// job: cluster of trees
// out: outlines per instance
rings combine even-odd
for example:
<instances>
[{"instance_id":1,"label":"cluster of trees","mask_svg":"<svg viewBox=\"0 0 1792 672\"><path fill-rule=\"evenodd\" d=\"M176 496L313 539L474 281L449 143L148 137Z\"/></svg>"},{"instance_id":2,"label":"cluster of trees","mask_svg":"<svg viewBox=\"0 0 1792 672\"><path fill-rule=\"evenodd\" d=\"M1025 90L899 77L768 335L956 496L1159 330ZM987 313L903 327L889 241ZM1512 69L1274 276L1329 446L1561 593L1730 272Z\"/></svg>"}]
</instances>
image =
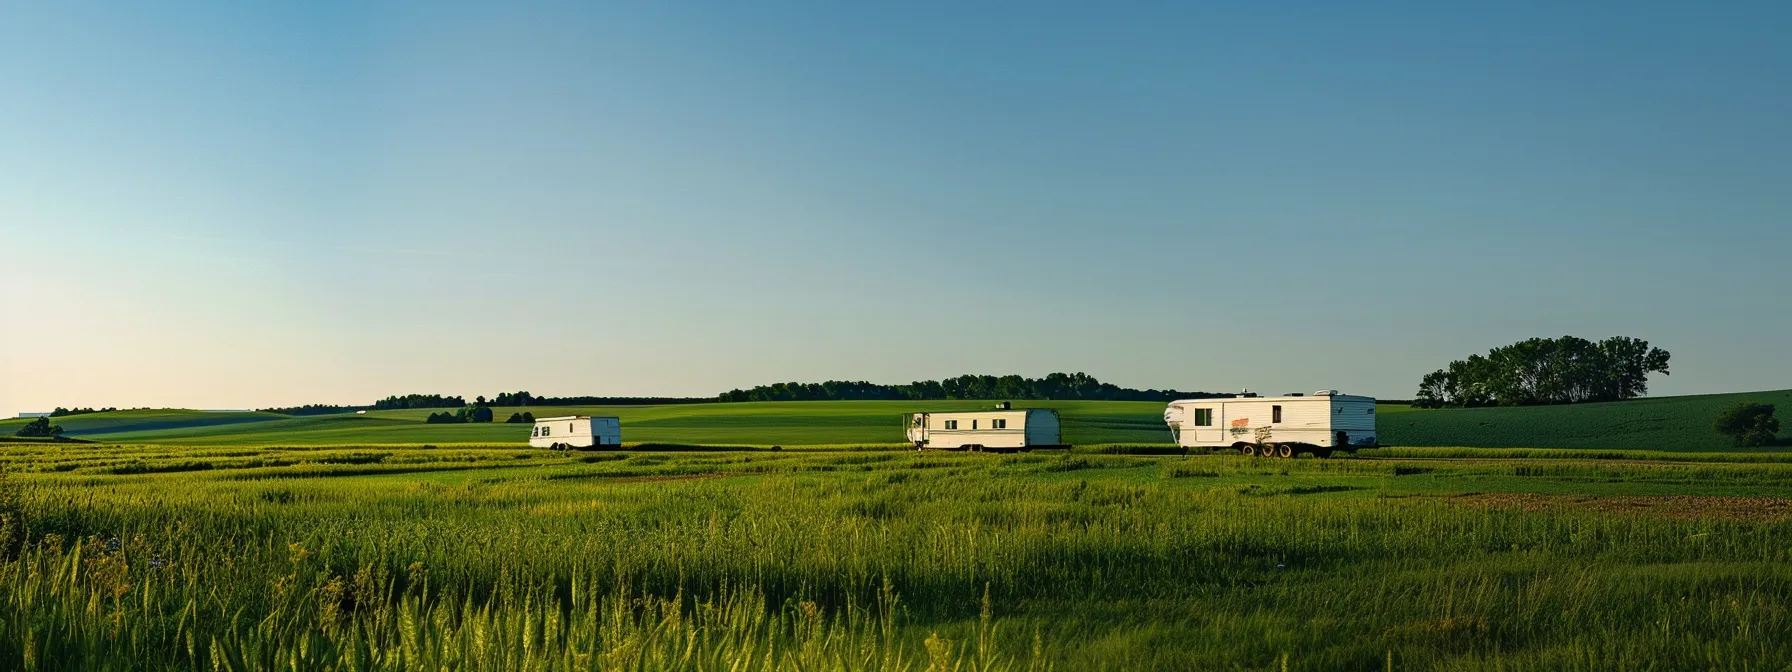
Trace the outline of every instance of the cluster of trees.
<instances>
[{"instance_id":1,"label":"cluster of trees","mask_svg":"<svg viewBox=\"0 0 1792 672\"><path fill-rule=\"evenodd\" d=\"M489 406L482 404L475 404L458 409L453 413L443 412L433 413L426 419L426 423L432 424L451 423L489 423L494 421L494 414ZM527 423L536 422L533 414L529 412L511 414L504 422L508 424Z\"/></svg>"},{"instance_id":2,"label":"cluster of trees","mask_svg":"<svg viewBox=\"0 0 1792 672\"><path fill-rule=\"evenodd\" d=\"M494 421L494 413L484 396L478 396L474 403L464 405L453 413L443 412L433 413L426 418L426 423L432 424L449 423L489 423Z\"/></svg>"},{"instance_id":3,"label":"cluster of trees","mask_svg":"<svg viewBox=\"0 0 1792 672\"><path fill-rule=\"evenodd\" d=\"M19 437L36 438L55 438L64 433L64 429L59 425L53 425L47 417L39 417L25 425L14 434Z\"/></svg>"},{"instance_id":4,"label":"cluster of trees","mask_svg":"<svg viewBox=\"0 0 1792 672\"><path fill-rule=\"evenodd\" d=\"M1739 446L1750 447L1766 446L1775 442L1781 425L1775 415L1776 407L1770 404L1744 403L1723 412L1717 417L1713 426L1716 431L1733 439Z\"/></svg>"},{"instance_id":5,"label":"cluster of trees","mask_svg":"<svg viewBox=\"0 0 1792 672\"><path fill-rule=\"evenodd\" d=\"M1668 374L1669 353L1640 339L1618 336L1595 342L1571 336L1552 339L1535 338L1491 350L1487 355L1473 355L1423 377L1414 405L1423 408L1564 404L1632 399L1646 394L1649 373Z\"/></svg>"},{"instance_id":6,"label":"cluster of trees","mask_svg":"<svg viewBox=\"0 0 1792 672\"><path fill-rule=\"evenodd\" d=\"M414 394L409 394L401 396L393 395L375 402L372 408L378 410L408 409L453 408L467 406L466 400L459 396L454 396Z\"/></svg>"},{"instance_id":7,"label":"cluster of trees","mask_svg":"<svg viewBox=\"0 0 1792 672\"><path fill-rule=\"evenodd\" d=\"M1178 399L1223 397L1227 394L1166 390L1122 388L1081 372L1072 374L1054 373L1037 379L1018 376L965 375L938 381L919 381L907 384L885 385L859 381L829 381L821 383L780 383L724 393L717 398L725 402L769 401L1001 399L1167 401Z\"/></svg>"},{"instance_id":8,"label":"cluster of trees","mask_svg":"<svg viewBox=\"0 0 1792 672\"><path fill-rule=\"evenodd\" d=\"M111 407L97 409L91 408L75 408L71 409L67 408L57 407L50 413L50 417L62 417L66 416L115 411L119 409Z\"/></svg>"}]
</instances>

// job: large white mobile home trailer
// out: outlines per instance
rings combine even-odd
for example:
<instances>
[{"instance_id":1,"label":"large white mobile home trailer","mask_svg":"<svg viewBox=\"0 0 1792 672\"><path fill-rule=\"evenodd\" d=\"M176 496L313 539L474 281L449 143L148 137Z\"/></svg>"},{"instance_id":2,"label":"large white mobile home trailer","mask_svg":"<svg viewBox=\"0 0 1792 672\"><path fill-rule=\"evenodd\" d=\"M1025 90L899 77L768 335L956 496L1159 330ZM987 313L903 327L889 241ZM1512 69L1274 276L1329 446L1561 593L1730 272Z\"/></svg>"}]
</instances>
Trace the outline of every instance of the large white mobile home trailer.
<instances>
[{"instance_id":1,"label":"large white mobile home trailer","mask_svg":"<svg viewBox=\"0 0 1792 672\"><path fill-rule=\"evenodd\" d=\"M1244 394L1237 397L1173 401L1165 409L1164 418L1179 445L1186 447L1235 447L1248 455L1291 457L1304 451L1323 458L1336 450L1351 450L1376 446L1375 398L1340 394L1333 390L1324 390L1313 394L1265 397Z\"/></svg>"},{"instance_id":2,"label":"large white mobile home trailer","mask_svg":"<svg viewBox=\"0 0 1792 672\"><path fill-rule=\"evenodd\" d=\"M928 448L954 450L986 450L997 451L1068 447L1061 439L1061 427L1057 411L1050 409L1013 409L999 408L994 410L966 412L927 412L910 414L907 419L907 438L918 450Z\"/></svg>"},{"instance_id":3,"label":"large white mobile home trailer","mask_svg":"<svg viewBox=\"0 0 1792 672\"><path fill-rule=\"evenodd\" d=\"M530 443L531 447L560 449L604 447L620 447L622 441L619 419L615 417L565 416L537 419L531 434Z\"/></svg>"}]
</instances>

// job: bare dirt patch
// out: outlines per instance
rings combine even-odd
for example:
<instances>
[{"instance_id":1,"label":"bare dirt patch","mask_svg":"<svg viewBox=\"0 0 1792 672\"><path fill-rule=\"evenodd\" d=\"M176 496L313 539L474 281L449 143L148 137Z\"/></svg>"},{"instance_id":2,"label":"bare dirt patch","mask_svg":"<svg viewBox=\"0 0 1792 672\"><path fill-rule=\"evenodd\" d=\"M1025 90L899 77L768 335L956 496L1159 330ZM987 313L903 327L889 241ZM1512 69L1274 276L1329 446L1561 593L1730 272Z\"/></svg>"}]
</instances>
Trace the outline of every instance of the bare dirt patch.
<instances>
[{"instance_id":1,"label":"bare dirt patch","mask_svg":"<svg viewBox=\"0 0 1792 672\"><path fill-rule=\"evenodd\" d=\"M1568 509L1685 519L1713 518L1736 521L1777 521L1792 518L1792 499L1760 497L1730 497L1682 495L1640 496L1553 495L1520 493L1481 493L1450 497L1446 500L1467 506L1495 508L1514 508L1532 512Z\"/></svg>"}]
</instances>

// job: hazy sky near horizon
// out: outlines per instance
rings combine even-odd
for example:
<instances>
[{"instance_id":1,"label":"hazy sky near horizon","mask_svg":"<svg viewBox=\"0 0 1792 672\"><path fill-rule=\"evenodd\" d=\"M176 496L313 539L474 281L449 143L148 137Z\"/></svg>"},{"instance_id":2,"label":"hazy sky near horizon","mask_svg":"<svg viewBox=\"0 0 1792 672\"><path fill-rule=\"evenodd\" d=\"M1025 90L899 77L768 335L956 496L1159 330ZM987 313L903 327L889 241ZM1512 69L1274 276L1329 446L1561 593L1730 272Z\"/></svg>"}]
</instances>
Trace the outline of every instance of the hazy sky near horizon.
<instances>
[{"instance_id":1,"label":"hazy sky near horizon","mask_svg":"<svg viewBox=\"0 0 1792 672\"><path fill-rule=\"evenodd\" d=\"M243 408L309 403L364 403L389 394L703 395L780 380L864 379L892 383L969 373L1083 371L1123 386L1279 392L1328 388L1400 398L1446 361L1532 336L1638 336L1673 352L1673 374L1652 384L1657 395L1792 387L1792 263L1792 2L963 3L927 0L901 3L8 2L0 6L0 300L0 415L70 406Z\"/></svg>"}]
</instances>

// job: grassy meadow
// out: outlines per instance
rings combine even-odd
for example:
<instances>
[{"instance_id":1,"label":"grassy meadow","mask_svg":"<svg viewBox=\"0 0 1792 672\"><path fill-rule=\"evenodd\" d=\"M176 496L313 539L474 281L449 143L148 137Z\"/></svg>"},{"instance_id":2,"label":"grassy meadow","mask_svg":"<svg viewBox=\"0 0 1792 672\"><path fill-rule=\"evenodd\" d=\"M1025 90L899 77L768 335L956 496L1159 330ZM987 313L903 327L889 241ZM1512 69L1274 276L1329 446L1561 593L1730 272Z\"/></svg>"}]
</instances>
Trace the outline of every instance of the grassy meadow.
<instances>
[{"instance_id":1,"label":"grassy meadow","mask_svg":"<svg viewBox=\"0 0 1792 672\"><path fill-rule=\"evenodd\" d=\"M0 669L158 670L1021 669L1786 669L1792 660L1792 456L1700 454L1697 461L1509 457L1500 459L1370 458L1275 460L1221 454L1160 457L1071 453L1007 455L818 450L562 454L507 447L353 449L37 444L8 446L0 505L26 534L0 567Z\"/></svg>"},{"instance_id":2,"label":"grassy meadow","mask_svg":"<svg viewBox=\"0 0 1792 672\"><path fill-rule=\"evenodd\" d=\"M1170 451L1158 403L1057 402L1073 451L1010 455L898 451L903 411L984 408L985 402L837 402L535 408L534 413L621 415L627 441L680 450L560 453L526 448L526 425L425 425L426 410L312 417L140 409L58 418L75 441L0 442L0 670L935 670L1792 669L1792 451L1727 449L1706 426L1718 408L1746 399L1775 402L1790 392L1549 408L1422 411L1384 405L1378 423L1388 447L1339 458L1282 460Z\"/></svg>"},{"instance_id":3,"label":"grassy meadow","mask_svg":"<svg viewBox=\"0 0 1792 672\"><path fill-rule=\"evenodd\" d=\"M874 402L776 402L645 406L605 406L494 408L498 422L487 424L425 424L429 410L406 410L300 417L263 413L214 413L174 410L130 410L56 418L70 437L94 441L180 445L297 446L434 444L490 445L527 443L528 427L502 423L511 413L527 410L541 417L578 414L619 416L627 443L769 446L889 446L902 442L901 416L906 412L980 409L990 405L983 401ZM1746 400L1775 404L1792 410L1792 390L1785 391L1644 399L1615 403L1549 407L1426 410L1383 404L1378 423L1379 436L1387 445L1690 451L1728 451L1728 441L1711 430L1710 423L1720 410ZM1064 421L1064 440L1074 444L1169 444L1171 435L1161 420L1164 404L1153 402L1028 401L1016 405L1056 408ZM0 420L0 435L11 435L25 420Z\"/></svg>"}]
</instances>

